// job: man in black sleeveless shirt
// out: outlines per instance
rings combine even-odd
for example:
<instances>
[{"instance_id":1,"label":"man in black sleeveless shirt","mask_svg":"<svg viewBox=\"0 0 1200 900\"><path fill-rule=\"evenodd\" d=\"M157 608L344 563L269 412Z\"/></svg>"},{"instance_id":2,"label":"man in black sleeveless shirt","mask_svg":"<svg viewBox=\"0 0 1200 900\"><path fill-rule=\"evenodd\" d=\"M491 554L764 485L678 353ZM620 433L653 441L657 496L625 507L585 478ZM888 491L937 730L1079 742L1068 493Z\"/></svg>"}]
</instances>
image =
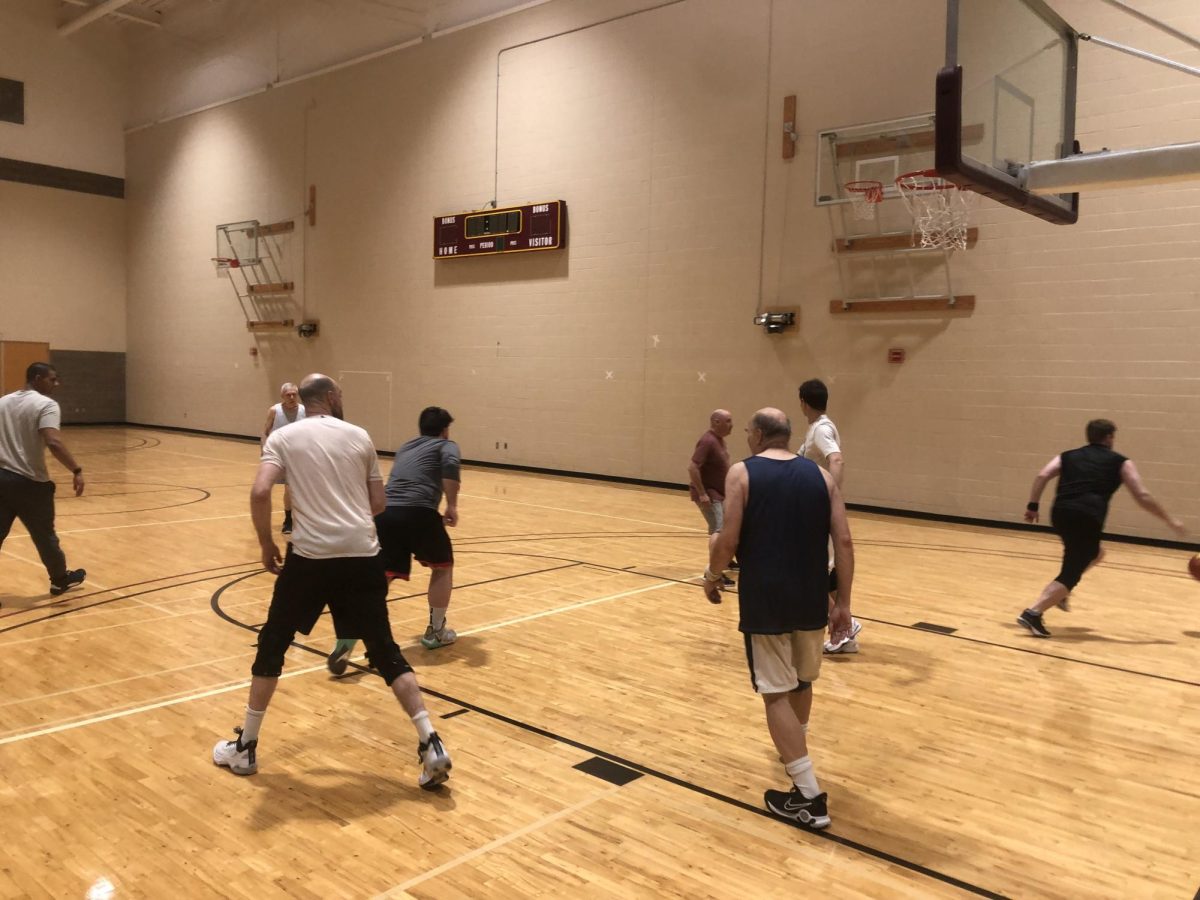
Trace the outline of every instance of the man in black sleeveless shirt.
<instances>
[{"instance_id":1,"label":"man in black sleeveless shirt","mask_svg":"<svg viewBox=\"0 0 1200 900\"><path fill-rule=\"evenodd\" d=\"M812 683L819 675L826 626L832 624L835 631L850 627L850 599L854 573L853 548L844 504L833 477L811 461L790 452L791 424L781 411L769 407L756 413L747 429L747 442L753 456L731 467L725 485L725 522L712 548L704 588L710 602L721 603L720 574L736 549L741 565L739 596L739 630L743 633L752 686L764 699L768 729L793 784L791 792L767 790L763 800L772 813L816 829L830 825L826 794L820 791L808 753L806 736L812 703ZM832 534L839 589L831 612L828 600L828 541Z\"/></svg>"},{"instance_id":2,"label":"man in black sleeveless shirt","mask_svg":"<svg viewBox=\"0 0 1200 900\"><path fill-rule=\"evenodd\" d=\"M1170 516L1145 488L1133 461L1112 450L1116 427L1110 420L1095 419L1086 426L1087 445L1061 453L1050 461L1035 478L1024 519L1032 524L1038 521L1040 496L1049 480L1059 477L1051 518L1053 527L1063 543L1063 560L1060 572L1043 590L1037 602L1018 617L1017 621L1037 637L1051 637L1043 622L1043 613L1054 605L1068 611L1068 597L1087 569L1101 561L1103 557L1100 540L1111 497L1124 483L1140 506L1164 521L1179 534L1183 533L1182 522Z\"/></svg>"}]
</instances>

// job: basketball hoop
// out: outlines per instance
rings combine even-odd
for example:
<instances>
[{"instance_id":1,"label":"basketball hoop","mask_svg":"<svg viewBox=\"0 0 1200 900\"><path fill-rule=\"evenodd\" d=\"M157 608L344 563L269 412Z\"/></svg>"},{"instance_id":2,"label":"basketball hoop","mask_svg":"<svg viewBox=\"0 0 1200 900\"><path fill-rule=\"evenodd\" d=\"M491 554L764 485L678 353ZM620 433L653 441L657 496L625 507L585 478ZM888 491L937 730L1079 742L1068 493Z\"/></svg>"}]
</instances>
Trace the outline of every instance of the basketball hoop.
<instances>
[{"instance_id":1,"label":"basketball hoop","mask_svg":"<svg viewBox=\"0 0 1200 900\"><path fill-rule=\"evenodd\" d=\"M876 205L882 202L883 196L883 183L875 180L865 180L845 183L845 189L850 195L852 215L857 220L869 221L875 217Z\"/></svg>"},{"instance_id":2,"label":"basketball hoop","mask_svg":"<svg viewBox=\"0 0 1200 900\"><path fill-rule=\"evenodd\" d=\"M896 186L908 210L913 216L913 235L920 229L920 246L924 248L950 250L966 248L969 216L977 195L941 177L934 170L923 170L903 174L896 179Z\"/></svg>"},{"instance_id":3,"label":"basketball hoop","mask_svg":"<svg viewBox=\"0 0 1200 900\"><path fill-rule=\"evenodd\" d=\"M237 258L217 257L213 257L212 260L218 270L226 270L232 268L240 268L240 262Z\"/></svg>"}]
</instances>

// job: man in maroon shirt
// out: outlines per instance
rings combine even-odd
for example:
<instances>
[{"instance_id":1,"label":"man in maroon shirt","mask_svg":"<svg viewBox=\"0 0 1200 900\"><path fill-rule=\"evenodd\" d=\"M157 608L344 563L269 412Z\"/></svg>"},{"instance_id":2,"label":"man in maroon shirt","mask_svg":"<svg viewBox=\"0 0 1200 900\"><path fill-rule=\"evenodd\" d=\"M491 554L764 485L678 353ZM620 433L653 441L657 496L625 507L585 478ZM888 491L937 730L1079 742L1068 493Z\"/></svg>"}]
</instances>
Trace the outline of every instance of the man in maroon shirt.
<instances>
[{"instance_id":1,"label":"man in maroon shirt","mask_svg":"<svg viewBox=\"0 0 1200 900\"><path fill-rule=\"evenodd\" d=\"M732 432L732 416L727 410L717 409L710 415L710 428L698 440L688 467L690 497L698 506L708 526L710 551L723 524L723 508L725 481L730 465L730 459L724 438ZM728 586L735 582L722 574L723 583Z\"/></svg>"}]
</instances>

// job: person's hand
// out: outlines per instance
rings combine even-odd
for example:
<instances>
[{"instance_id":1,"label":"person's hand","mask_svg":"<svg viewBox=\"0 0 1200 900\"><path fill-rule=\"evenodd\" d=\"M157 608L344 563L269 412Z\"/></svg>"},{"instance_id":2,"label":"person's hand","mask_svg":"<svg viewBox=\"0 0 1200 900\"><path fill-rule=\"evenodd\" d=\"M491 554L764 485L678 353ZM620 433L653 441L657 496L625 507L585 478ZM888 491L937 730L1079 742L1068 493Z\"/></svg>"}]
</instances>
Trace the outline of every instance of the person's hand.
<instances>
[{"instance_id":1,"label":"person's hand","mask_svg":"<svg viewBox=\"0 0 1200 900\"><path fill-rule=\"evenodd\" d=\"M844 634L848 634L852 626L852 620L849 607L835 603L830 613L829 622L829 626L831 638L835 641Z\"/></svg>"},{"instance_id":2,"label":"person's hand","mask_svg":"<svg viewBox=\"0 0 1200 900\"><path fill-rule=\"evenodd\" d=\"M711 572L707 567L702 577L704 594L710 603L719 604L723 601L721 595L723 587L721 575L710 578Z\"/></svg>"},{"instance_id":3,"label":"person's hand","mask_svg":"<svg viewBox=\"0 0 1200 900\"><path fill-rule=\"evenodd\" d=\"M75 497L81 496L84 491L85 483L82 473L73 474L73 486Z\"/></svg>"},{"instance_id":4,"label":"person's hand","mask_svg":"<svg viewBox=\"0 0 1200 900\"><path fill-rule=\"evenodd\" d=\"M1039 520L1039 512L1030 510L1027 509L1024 514L1024 520L1028 523L1037 523Z\"/></svg>"},{"instance_id":5,"label":"person's hand","mask_svg":"<svg viewBox=\"0 0 1200 900\"><path fill-rule=\"evenodd\" d=\"M453 505L447 505L443 516L444 524L448 527L455 527L458 522L457 508Z\"/></svg>"},{"instance_id":6,"label":"person's hand","mask_svg":"<svg viewBox=\"0 0 1200 900\"><path fill-rule=\"evenodd\" d=\"M264 568L273 574L278 575L282 572L283 557L280 554L279 550L274 541L270 541L261 544L261 557Z\"/></svg>"},{"instance_id":7,"label":"person's hand","mask_svg":"<svg viewBox=\"0 0 1200 900\"><path fill-rule=\"evenodd\" d=\"M698 505L703 506L711 505L712 500L710 496L706 492L702 492L699 496L697 500Z\"/></svg>"}]
</instances>

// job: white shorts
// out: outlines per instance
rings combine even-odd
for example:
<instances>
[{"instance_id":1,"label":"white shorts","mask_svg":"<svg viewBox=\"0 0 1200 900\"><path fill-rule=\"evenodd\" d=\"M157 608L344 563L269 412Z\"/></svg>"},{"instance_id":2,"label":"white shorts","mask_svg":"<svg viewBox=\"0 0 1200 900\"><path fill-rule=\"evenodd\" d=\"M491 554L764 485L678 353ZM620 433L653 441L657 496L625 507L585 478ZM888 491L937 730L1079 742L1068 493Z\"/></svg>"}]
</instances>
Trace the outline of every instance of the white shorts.
<instances>
[{"instance_id":1,"label":"white shorts","mask_svg":"<svg viewBox=\"0 0 1200 900\"><path fill-rule=\"evenodd\" d=\"M744 635L751 680L755 691L761 694L794 692L802 683L811 683L818 678L822 659L825 633L822 629L773 635L751 634Z\"/></svg>"}]
</instances>

